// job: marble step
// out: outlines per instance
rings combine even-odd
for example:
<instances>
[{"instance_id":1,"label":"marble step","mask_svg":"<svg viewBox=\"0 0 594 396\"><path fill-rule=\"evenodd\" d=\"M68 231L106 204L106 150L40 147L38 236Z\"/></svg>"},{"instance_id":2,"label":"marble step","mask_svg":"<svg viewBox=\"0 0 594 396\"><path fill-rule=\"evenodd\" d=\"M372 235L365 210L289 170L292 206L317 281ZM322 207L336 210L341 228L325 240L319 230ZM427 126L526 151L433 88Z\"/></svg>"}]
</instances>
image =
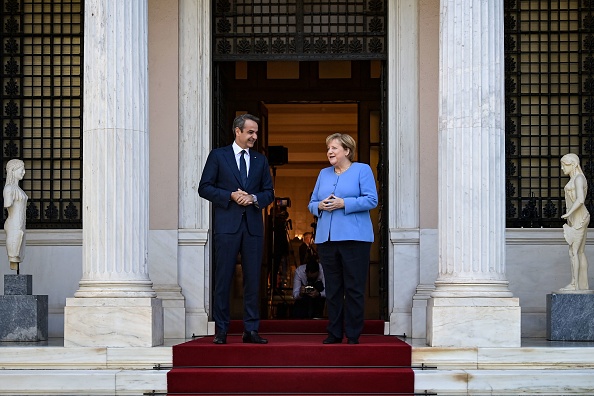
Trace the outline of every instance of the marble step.
<instances>
[{"instance_id":1,"label":"marble step","mask_svg":"<svg viewBox=\"0 0 594 396\"><path fill-rule=\"evenodd\" d=\"M421 393L426 391L430 394L436 394L440 396L458 396L462 395L483 396L494 396L543 395L551 396L584 395L594 395L594 369L539 370L527 369L529 370L443 370L423 371L415 370L415 393Z\"/></svg>"},{"instance_id":2,"label":"marble step","mask_svg":"<svg viewBox=\"0 0 594 396\"><path fill-rule=\"evenodd\" d=\"M594 369L574 369L567 370L415 370L415 393L422 393L426 391L440 396L449 395L453 396L468 395L478 396L483 395L515 396L520 395L578 395L591 394L594 387ZM79 395L93 396L118 395L132 395L136 396L153 392L164 394L167 388L167 370L104 370L0 370L0 395L44 395L48 396Z\"/></svg>"},{"instance_id":3,"label":"marble step","mask_svg":"<svg viewBox=\"0 0 594 396\"><path fill-rule=\"evenodd\" d=\"M553 369L557 370L594 369L594 347L584 346L567 346L563 347L530 347L508 348L452 348L412 347L412 366L422 365L435 368L439 370L542 370Z\"/></svg>"},{"instance_id":4,"label":"marble step","mask_svg":"<svg viewBox=\"0 0 594 396\"><path fill-rule=\"evenodd\" d=\"M418 346L412 347L412 366L417 367L423 365L443 370L467 370L552 369L561 370L565 369L586 368L594 369L594 348L591 344L575 343L576 346L501 348L441 348ZM165 346L148 348L82 347L40 346L7 346L5 342L0 348L0 369L43 369L47 370L58 369L125 369L129 370L150 369L157 365L172 366L172 346Z\"/></svg>"}]
</instances>

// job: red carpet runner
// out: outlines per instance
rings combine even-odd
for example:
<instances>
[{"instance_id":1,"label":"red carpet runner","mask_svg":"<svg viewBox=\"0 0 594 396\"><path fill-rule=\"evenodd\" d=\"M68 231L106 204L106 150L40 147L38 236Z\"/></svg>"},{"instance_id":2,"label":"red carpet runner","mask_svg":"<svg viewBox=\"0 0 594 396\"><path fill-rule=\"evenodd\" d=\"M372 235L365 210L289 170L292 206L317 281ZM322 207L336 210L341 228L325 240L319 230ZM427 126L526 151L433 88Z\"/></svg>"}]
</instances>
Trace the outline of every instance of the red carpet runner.
<instances>
[{"instance_id":1,"label":"red carpet runner","mask_svg":"<svg viewBox=\"0 0 594 396\"><path fill-rule=\"evenodd\" d=\"M289 395L293 396L304 395L412 395L414 391L414 374L411 368L411 347L396 337L383 335L384 321L367 321L358 345L339 344L323 345L322 341L326 336L326 320L267 320L261 322L260 334L270 341L265 345L243 344L241 338L242 325L240 321L232 323L226 345L214 345L212 336L200 338L173 347L173 368L167 375L168 395Z\"/></svg>"}]
</instances>

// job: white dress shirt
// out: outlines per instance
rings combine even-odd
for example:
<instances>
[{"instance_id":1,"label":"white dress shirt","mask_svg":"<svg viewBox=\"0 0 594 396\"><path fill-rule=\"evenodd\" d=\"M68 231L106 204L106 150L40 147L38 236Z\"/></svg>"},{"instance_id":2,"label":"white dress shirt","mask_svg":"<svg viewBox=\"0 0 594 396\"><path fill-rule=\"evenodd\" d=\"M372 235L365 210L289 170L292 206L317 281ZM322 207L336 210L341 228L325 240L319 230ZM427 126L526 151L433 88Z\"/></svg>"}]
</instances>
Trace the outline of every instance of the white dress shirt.
<instances>
[{"instance_id":1,"label":"white dress shirt","mask_svg":"<svg viewBox=\"0 0 594 396\"><path fill-rule=\"evenodd\" d=\"M306 263L297 267L295 271L293 285L293 299L299 299L301 298L300 294L300 290L301 286L308 286L308 281L306 273ZM318 276L316 280L321 280L325 288L325 282L323 270L321 263L319 266L319 272ZM325 289L320 293L321 297L326 297L325 293Z\"/></svg>"},{"instance_id":2,"label":"white dress shirt","mask_svg":"<svg viewBox=\"0 0 594 396\"><path fill-rule=\"evenodd\" d=\"M241 151L244 150L246 151L246 155L244 157L246 162L247 174L249 177L250 163L250 154L249 149L242 149L242 148L238 146L236 142L232 142L234 143L232 145L235 156L235 158L238 169L240 169L240 165Z\"/></svg>"}]
</instances>

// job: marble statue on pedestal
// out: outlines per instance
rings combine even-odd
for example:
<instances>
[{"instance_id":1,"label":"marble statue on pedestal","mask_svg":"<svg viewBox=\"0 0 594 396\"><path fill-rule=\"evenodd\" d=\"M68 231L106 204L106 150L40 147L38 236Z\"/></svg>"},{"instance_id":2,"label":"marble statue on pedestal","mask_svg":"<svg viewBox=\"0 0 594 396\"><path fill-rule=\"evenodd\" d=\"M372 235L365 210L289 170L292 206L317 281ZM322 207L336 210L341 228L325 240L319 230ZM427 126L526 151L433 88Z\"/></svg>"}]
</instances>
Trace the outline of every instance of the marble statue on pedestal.
<instances>
[{"instance_id":1,"label":"marble statue on pedestal","mask_svg":"<svg viewBox=\"0 0 594 396\"><path fill-rule=\"evenodd\" d=\"M19 265L22 261L24 257L26 222L26 209L28 197L24 191L19 187L19 181L22 180L25 174L25 167L24 162L18 159L13 159L7 162L6 169L7 174L5 186L3 190L4 207L7 208L8 216L4 224L4 229L6 233L6 247L11 270L16 270L19 274Z\"/></svg>"},{"instance_id":2,"label":"marble statue on pedestal","mask_svg":"<svg viewBox=\"0 0 594 396\"><path fill-rule=\"evenodd\" d=\"M25 163L18 159L11 159L6 166L6 182L3 192L4 206L8 212L8 216L4 224L4 229L6 233L6 247L11 270L16 270L16 275L4 274L4 295L0 295L0 341L35 342L47 340L48 336L48 295L32 295L32 275L19 275L19 266L22 262L24 257L26 226L26 210L28 197L18 184L25 174Z\"/></svg>"},{"instance_id":3,"label":"marble statue on pedestal","mask_svg":"<svg viewBox=\"0 0 594 396\"><path fill-rule=\"evenodd\" d=\"M570 153L563 156L560 161L562 170L565 175L569 175L570 179L564 188L566 205L566 213L561 216L562 219L566 219L567 223L563 225L564 235L565 239L569 245L569 252L571 267L571 283L559 290L560 293L572 293L589 292L588 277L588 264L585 249L587 235L587 231L590 219L590 215L585 205L585 200L587 193L587 180L580 166L580 162L579 158L576 154Z\"/></svg>"}]
</instances>

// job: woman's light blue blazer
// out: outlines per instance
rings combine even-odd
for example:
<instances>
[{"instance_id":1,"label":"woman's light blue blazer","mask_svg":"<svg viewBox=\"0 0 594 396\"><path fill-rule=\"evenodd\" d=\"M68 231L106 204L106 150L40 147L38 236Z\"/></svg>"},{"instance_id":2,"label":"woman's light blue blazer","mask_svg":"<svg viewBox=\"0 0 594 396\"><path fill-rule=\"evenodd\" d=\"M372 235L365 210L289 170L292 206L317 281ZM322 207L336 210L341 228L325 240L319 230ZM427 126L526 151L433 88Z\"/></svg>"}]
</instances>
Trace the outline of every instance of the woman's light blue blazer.
<instances>
[{"instance_id":1,"label":"woman's light blue blazer","mask_svg":"<svg viewBox=\"0 0 594 396\"><path fill-rule=\"evenodd\" d=\"M373 242L374 238L373 229L369 211L377 206L378 201L376 184L373 173L369 165L363 163L353 162L347 170L339 175L335 174L333 165L321 170L315 185L308 208L313 215L318 217L315 239L316 244L332 241L346 241L351 240L358 241ZM331 212L318 210L318 203L332 194L344 200L344 208L338 209Z\"/></svg>"}]
</instances>

